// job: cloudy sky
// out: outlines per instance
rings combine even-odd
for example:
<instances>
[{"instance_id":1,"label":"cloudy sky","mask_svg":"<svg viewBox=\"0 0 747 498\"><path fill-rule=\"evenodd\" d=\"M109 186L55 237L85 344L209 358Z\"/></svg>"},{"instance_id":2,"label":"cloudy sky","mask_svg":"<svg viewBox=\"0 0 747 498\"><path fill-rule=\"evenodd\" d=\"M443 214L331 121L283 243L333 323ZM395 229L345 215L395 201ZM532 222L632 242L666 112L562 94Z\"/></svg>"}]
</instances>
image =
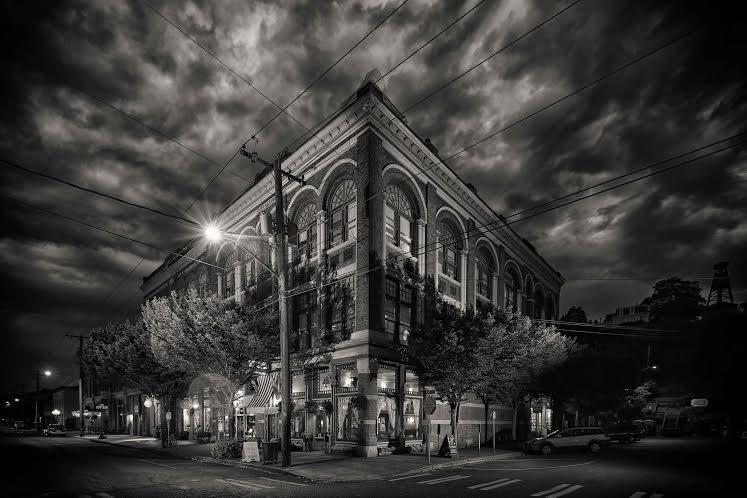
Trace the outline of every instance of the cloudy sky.
<instances>
[{"instance_id":1,"label":"cloudy sky","mask_svg":"<svg viewBox=\"0 0 747 498\"><path fill-rule=\"evenodd\" d=\"M445 157L685 32L692 35L448 162L499 212L508 215L583 187L738 133L747 121L744 57L747 47L737 15L718 3L583 1L407 114L408 122L422 137L430 137ZM140 1L3 2L3 76L0 80L0 158L169 212L181 213L192 204L219 168L102 104L107 102L221 165L277 111L271 104ZM165 257L159 251L38 211L23 201L165 248L174 249L194 235L189 226L1 166L4 228L0 240L3 273L2 334L3 389L30 388L35 368L50 368L57 374L48 386L75 381L74 344L64 333L85 333L93 326L137 310L140 283ZM593 318L646 297L657 278L675 275L693 279L711 276L714 261L729 260L737 300L744 301L747 284L746 150L739 146L697 162L514 225L567 279L561 298L561 312L574 304L582 304ZM151 4L271 99L285 105L401 2L388 0L364 2L282 1L155 2ZM488 0L379 84L401 110L572 2ZM288 110L297 120L310 127L341 104L371 68L386 71L477 2L411 0ZM249 161L239 155L187 213L198 220L218 211L257 173ZM262 131L257 151L267 159L305 130L284 115Z\"/></svg>"}]
</instances>

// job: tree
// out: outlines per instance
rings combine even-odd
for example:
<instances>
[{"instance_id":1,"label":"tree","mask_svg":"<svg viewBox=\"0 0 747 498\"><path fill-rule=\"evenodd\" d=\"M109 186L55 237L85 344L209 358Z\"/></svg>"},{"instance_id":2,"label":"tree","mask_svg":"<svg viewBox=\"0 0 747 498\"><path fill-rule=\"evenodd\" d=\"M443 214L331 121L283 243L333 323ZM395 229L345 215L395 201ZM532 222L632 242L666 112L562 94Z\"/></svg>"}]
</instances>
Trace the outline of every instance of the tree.
<instances>
[{"instance_id":1,"label":"tree","mask_svg":"<svg viewBox=\"0 0 747 498\"><path fill-rule=\"evenodd\" d=\"M588 323L588 319L584 309L582 306L571 306L566 313L562 316L560 320L562 321L578 323Z\"/></svg>"},{"instance_id":2,"label":"tree","mask_svg":"<svg viewBox=\"0 0 747 498\"><path fill-rule=\"evenodd\" d=\"M109 384L119 383L126 387L137 389L160 400L165 408L170 402L184 391L188 378L185 371L165 365L158 361L151 347L150 338L142 321L128 321L112 322L92 330L88 339L84 344L81 361L87 373ZM161 411L160 427L166 427L165 409ZM166 431L161 430L161 439L164 444L167 437Z\"/></svg>"},{"instance_id":3,"label":"tree","mask_svg":"<svg viewBox=\"0 0 747 498\"><path fill-rule=\"evenodd\" d=\"M679 328L694 321L701 313L704 301L701 295L701 287L698 281L687 281L676 277L672 277L655 283L653 293L650 299L650 318L651 322L661 327L672 328Z\"/></svg>"},{"instance_id":4,"label":"tree","mask_svg":"<svg viewBox=\"0 0 747 498\"><path fill-rule=\"evenodd\" d=\"M434 386L439 397L450 405L451 433L456 436L460 406L467 393L474 390L482 375L479 365L483 364L486 351L482 347L481 337L484 332L478 316L470 311L464 313L442 300L434 286L432 280L428 278L422 286L424 307L426 311L424 325L413 328L408 340L408 352L421 384Z\"/></svg>"},{"instance_id":5,"label":"tree","mask_svg":"<svg viewBox=\"0 0 747 498\"><path fill-rule=\"evenodd\" d=\"M541 374L563 363L579 349L575 340L557 332L554 327L530 320L528 317L498 309L492 309L483 320L488 330L482 339L484 348L488 351L486 361L481 365L482 376L476 391L486 398L498 400L512 408L512 439L517 440L517 422L519 409L530 393L538 391L538 381Z\"/></svg>"},{"instance_id":6,"label":"tree","mask_svg":"<svg viewBox=\"0 0 747 498\"><path fill-rule=\"evenodd\" d=\"M181 295L173 292L168 296L154 299L145 303L142 309L143 320L155 355L159 362L170 368L184 370L194 377L204 376L212 381L213 386L219 393L226 407L226 413L230 413L229 424L229 434L234 435L234 402L241 386L256 378L256 374L270 364L279 354L277 312L272 309L257 311L251 307L227 303L213 295L201 296L193 290Z\"/></svg>"}]
</instances>

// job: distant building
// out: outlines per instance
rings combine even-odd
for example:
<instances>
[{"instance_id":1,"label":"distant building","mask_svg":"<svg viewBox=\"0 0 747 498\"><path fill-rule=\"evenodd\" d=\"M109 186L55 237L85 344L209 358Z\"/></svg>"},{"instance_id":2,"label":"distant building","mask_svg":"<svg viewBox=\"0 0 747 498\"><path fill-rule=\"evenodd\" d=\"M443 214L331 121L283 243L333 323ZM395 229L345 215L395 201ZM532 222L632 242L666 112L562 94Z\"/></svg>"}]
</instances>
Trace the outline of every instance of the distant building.
<instances>
[{"instance_id":1,"label":"distant building","mask_svg":"<svg viewBox=\"0 0 747 498\"><path fill-rule=\"evenodd\" d=\"M617 308L615 312L607 315L604 320L604 324L616 326L628 323L644 323L649 322L650 311L648 305L644 304L630 306Z\"/></svg>"}]
</instances>

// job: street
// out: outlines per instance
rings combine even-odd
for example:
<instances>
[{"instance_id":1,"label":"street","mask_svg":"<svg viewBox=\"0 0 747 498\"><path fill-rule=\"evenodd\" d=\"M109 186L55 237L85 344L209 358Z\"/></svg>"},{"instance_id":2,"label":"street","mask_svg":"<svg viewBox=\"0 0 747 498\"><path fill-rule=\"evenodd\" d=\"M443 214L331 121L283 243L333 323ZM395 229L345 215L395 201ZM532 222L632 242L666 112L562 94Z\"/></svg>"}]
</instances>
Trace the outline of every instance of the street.
<instances>
[{"instance_id":1,"label":"street","mask_svg":"<svg viewBox=\"0 0 747 498\"><path fill-rule=\"evenodd\" d=\"M476 496L491 493L502 496L585 497L635 497L712 496L726 492L739 461L729 456L718 441L687 439L648 439L629 445L616 445L596 456L585 453L562 453L547 457L514 453L503 454L495 461L398 476L394 457L392 472L389 479L360 482L315 482L279 472L274 468L244 468L201 462L77 438L0 437L6 464L6 496L210 496L243 495L295 496ZM435 458L433 463L444 463L444 459ZM340 472L344 472L344 463L340 463Z\"/></svg>"}]
</instances>

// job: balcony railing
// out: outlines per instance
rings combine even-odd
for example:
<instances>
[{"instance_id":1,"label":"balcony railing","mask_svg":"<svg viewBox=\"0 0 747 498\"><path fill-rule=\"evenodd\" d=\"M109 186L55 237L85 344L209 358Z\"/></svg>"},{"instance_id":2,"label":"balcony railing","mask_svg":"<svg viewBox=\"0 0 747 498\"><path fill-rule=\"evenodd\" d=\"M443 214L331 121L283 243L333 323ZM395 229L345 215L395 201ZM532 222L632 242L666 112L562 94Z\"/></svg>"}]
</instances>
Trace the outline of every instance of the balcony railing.
<instances>
[{"instance_id":1,"label":"balcony railing","mask_svg":"<svg viewBox=\"0 0 747 498\"><path fill-rule=\"evenodd\" d=\"M358 391L357 387L347 386L349 387L339 387L338 390L339 393L355 393Z\"/></svg>"},{"instance_id":2,"label":"balcony railing","mask_svg":"<svg viewBox=\"0 0 747 498\"><path fill-rule=\"evenodd\" d=\"M303 397L307 394L306 393L305 391L299 391L295 392L292 392L291 395L293 397Z\"/></svg>"},{"instance_id":3,"label":"balcony railing","mask_svg":"<svg viewBox=\"0 0 747 498\"><path fill-rule=\"evenodd\" d=\"M392 395L396 394L396 388L392 388L378 387L378 391L379 393L392 394Z\"/></svg>"}]
</instances>

